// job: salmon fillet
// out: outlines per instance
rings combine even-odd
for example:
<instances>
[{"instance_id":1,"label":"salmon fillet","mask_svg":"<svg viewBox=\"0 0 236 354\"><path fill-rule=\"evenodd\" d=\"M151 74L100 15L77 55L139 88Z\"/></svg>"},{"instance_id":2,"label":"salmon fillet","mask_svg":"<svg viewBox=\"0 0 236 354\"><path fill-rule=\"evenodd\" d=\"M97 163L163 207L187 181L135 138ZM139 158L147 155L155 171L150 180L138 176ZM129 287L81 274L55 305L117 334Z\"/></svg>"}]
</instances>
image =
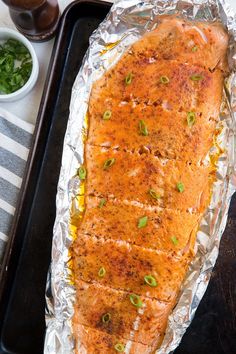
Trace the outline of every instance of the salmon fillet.
<instances>
[{"instance_id":1,"label":"salmon fillet","mask_svg":"<svg viewBox=\"0 0 236 354\"><path fill-rule=\"evenodd\" d=\"M146 345L152 343L152 346L156 345L162 336L166 325L167 317L171 310L173 304L158 301L158 300L142 297L143 304L143 308L138 310L134 307L130 308L130 294L123 291L119 291L95 284L88 284L81 281L76 281L76 285L78 290L77 295L77 305L76 303L77 313L76 322L87 327L96 329L104 333L115 335L129 341L130 336L134 342ZM106 323L103 319L108 312L111 315L113 320Z\"/></svg>"},{"instance_id":2,"label":"salmon fillet","mask_svg":"<svg viewBox=\"0 0 236 354\"><path fill-rule=\"evenodd\" d=\"M147 206L142 204L136 203L134 205L127 201L121 202L115 199L110 199L106 201L106 207L100 208L101 198L91 197L87 196L87 202L86 209L80 229L81 233L86 235L93 236L100 238L126 241L133 244L151 249L161 250L179 255L185 253L190 244L194 244L196 231L198 227L200 217L199 213L180 212L176 210L164 209L154 205ZM137 228L139 218L144 215L149 219L146 228Z\"/></svg>"},{"instance_id":3,"label":"salmon fillet","mask_svg":"<svg viewBox=\"0 0 236 354\"><path fill-rule=\"evenodd\" d=\"M190 263L194 256L195 242L200 221L209 204L215 175L215 167L211 164L208 154L214 142L222 98L224 76L228 73L227 59L228 36L220 23L191 22L174 16L160 16L156 29L147 33L130 47L118 62L93 85L90 97L88 111L89 130L85 145L84 166L86 170L84 208L78 219L78 235L71 249L76 295L73 322L73 329L77 354L107 354L121 352L132 354L152 354L162 343L169 317L176 303Z\"/></svg>"},{"instance_id":4,"label":"salmon fillet","mask_svg":"<svg viewBox=\"0 0 236 354\"><path fill-rule=\"evenodd\" d=\"M87 176L86 191L87 195L110 198L116 198L120 200L126 199L130 201L136 201L149 205L154 203L166 208L186 211L189 209L199 212L203 211L209 203L210 190L212 183L212 166L197 165L193 164L189 161L182 161L161 159L151 154L130 153L121 151L87 145L85 154L87 163ZM148 196L148 191L151 189L155 190L161 198L157 200ZM104 169L104 163L110 159L114 159L114 163L110 168ZM184 187L184 193L179 191L177 187L178 183L182 183Z\"/></svg>"},{"instance_id":5,"label":"salmon fillet","mask_svg":"<svg viewBox=\"0 0 236 354\"><path fill-rule=\"evenodd\" d=\"M188 112L194 110L198 113L203 115L203 119L207 121L209 118L218 119L218 114L221 100L220 99L222 92L222 74L218 69L211 72L201 66L191 65L187 63L181 64L176 61L167 62L163 61L158 61L148 64L146 63L142 65L136 58L131 55L127 54L125 58L126 65L122 64L122 60L112 69L93 87L89 111L96 114L99 112L98 106L104 112L112 107L118 99L122 107L126 102L131 103L133 108L138 105L160 107L166 111L175 114L179 112ZM124 85L124 81L129 72L132 73L132 84ZM165 84L161 80L162 77L167 77L169 81ZM211 95L214 88L214 96ZM113 123L113 119L109 122Z\"/></svg>"},{"instance_id":6,"label":"salmon fillet","mask_svg":"<svg viewBox=\"0 0 236 354\"><path fill-rule=\"evenodd\" d=\"M80 234L80 237L76 240L74 253L76 260L74 263L74 267L76 278L89 282L95 281L104 285L109 286L114 289L123 289L127 291L132 291L139 295L145 295L150 297L154 297L161 301L171 301L176 298L177 292L183 280L188 262L191 255L190 249L180 258L176 258L161 251L156 251L136 246L132 246L124 241L118 241L98 239L95 237L89 237ZM156 287L147 287L144 281L144 277L150 274L154 276L158 284ZM106 276L99 278L99 271L103 267L106 271Z\"/></svg>"},{"instance_id":7,"label":"salmon fillet","mask_svg":"<svg viewBox=\"0 0 236 354\"><path fill-rule=\"evenodd\" d=\"M191 158L194 163L204 159L212 145L212 139L215 128L215 123L218 118L216 114L210 116L208 111L204 113L189 105L184 112L183 108L179 108L180 111L174 111L169 102L166 101L155 106L145 103L135 104L129 100L125 101L113 100L109 99L105 106L97 103L90 107L90 114L93 118L90 123L88 142L91 145L116 149L124 149L128 151L150 152L157 156L170 159L185 160ZM195 124L190 131L187 122L188 112L195 110L197 119ZM141 135L139 131L139 121L144 120L148 130L148 136ZM101 119L105 110L111 110L113 119L108 121ZM196 150L196 154L192 155L192 150ZM212 84L212 89L215 89L214 84ZM222 91L219 86L219 94ZM203 140L206 144L201 144Z\"/></svg>"},{"instance_id":8,"label":"salmon fillet","mask_svg":"<svg viewBox=\"0 0 236 354\"><path fill-rule=\"evenodd\" d=\"M154 347L147 346L133 341L127 340L120 336L111 335L107 333L79 324L75 317L74 326L74 330L80 339L77 348L77 352L81 354L101 354L99 353L113 354L118 351L114 348L118 345L122 345L125 348L129 348L129 354L135 354L139 353L146 354L153 353L156 346Z\"/></svg>"},{"instance_id":9,"label":"salmon fillet","mask_svg":"<svg viewBox=\"0 0 236 354\"><path fill-rule=\"evenodd\" d=\"M167 15L159 17L159 21L157 29L144 35L143 37L132 46L131 50L136 57L142 57L147 60L153 55L153 57L165 62L169 65L168 60L176 60L181 63L196 64L208 69L213 70L217 68L227 72L228 66L226 54L228 42L228 37L221 23L216 22L212 23L192 21L188 21L181 18Z\"/></svg>"}]
</instances>

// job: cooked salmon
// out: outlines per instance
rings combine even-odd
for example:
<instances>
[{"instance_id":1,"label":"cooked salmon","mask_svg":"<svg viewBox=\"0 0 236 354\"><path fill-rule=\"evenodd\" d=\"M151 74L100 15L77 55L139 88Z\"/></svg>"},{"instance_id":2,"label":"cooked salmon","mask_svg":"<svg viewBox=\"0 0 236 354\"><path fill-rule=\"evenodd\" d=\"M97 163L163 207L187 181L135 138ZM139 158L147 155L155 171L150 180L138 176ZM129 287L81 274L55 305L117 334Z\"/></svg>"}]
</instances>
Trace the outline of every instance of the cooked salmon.
<instances>
[{"instance_id":1,"label":"cooked salmon","mask_svg":"<svg viewBox=\"0 0 236 354\"><path fill-rule=\"evenodd\" d=\"M161 250L172 253L183 254L195 240L196 231L198 227L200 217L200 213L192 213L158 207L158 199L154 201L157 205L145 205L138 203L133 204L127 200L119 201L116 199L106 199L88 196L86 209L80 229L80 232L86 235L93 236L100 238L126 241L132 244L152 249ZM142 228L137 228L138 222L141 216L146 216L148 221L146 227ZM147 192L150 202L152 202L151 194ZM98 206L105 201L105 207Z\"/></svg>"},{"instance_id":2,"label":"cooked salmon","mask_svg":"<svg viewBox=\"0 0 236 354\"><path fill-rule=\"evenodd\" d=\"M107 354L121 352L128 354L143 354L154 353L160 346L164 337L169 316L177 302L189 265L195 254L195 243L200 221L209 204L216 172L208 155L217 135L216 125L219 121L224 79L228 72L227 59L228 35L220 23L212 23L188 21L175 16L159 16L155 30L147 33L131 46L118 62L93 84L88 107L88 135L85 145L84 166L86 170L84 208L78 220L78 235L71 248L76 294L73 322L73 330L77 354Z\"/></svg>"},{"instance_id":3,"label":"cooked salmon","mask_svg":"<svg viewBox=\"0 0 236 354\"><path fill-rule=\"evenodd\" d=\"M87 326L79 324L77 320L78 309L75 314L74 325L74 331L80 340L76 342L76 349L78 353L83 354L102 354L100 353L109 354L113 354L117 352L124 352L124 347L131 354L143 353L147 354L152 353L157 346L152 347L144 345L140 343L125 339L121 336L109 334ZM160 338L157 334L157 341L161 342Z\"/></svg>"},{"instance_id":4,"label":"cooked salmon","mask_svg":"<svg viewBox=\"0 0 236 354\"><path fill-rule=\"evenodd\" d=\"M90 114L93 118L90 122L88 143L95 146L105 147L115 149L124 149L128 151L150 152L162 158L187 160L191 157L192 161L196 162L204 160L212 145L212 139L218 117L214 112L211 116L207 110L203 113L198 104L198 108L194 108L190 103L186 109L181 108L177 111L173 109L170 101L164 100L159 100L160 105L155 106L143 103L137 105L130 101L109 100L105 106L98 105L98 101L92 108L90 105ZM189 116L191 116L190 112L194 112L197 120L190 130L187 122ZM141 134L139 125L142 120L146 124L148 135L144 136ZM112 117L109 121L101 119L106 109L112 112ZM196 150L196 154L192 155L192 150ZM203 140L206 144L201 144Z\"/></svg>"},{"instance_id":5,"label":"cooked salmon","mask_svg":"<svg viewBox=\"0 0 236 354\"><path fill-rule=\"evenodd\" d=\"M89 284L79 280L76 282L77 292L77 301L76 305L77 311L77 316L76 320L78 323L97 330L120 337L128 341L131 337L134 342L140 343L145 345L149 345L151 336L154 344L162 337L166 323L167 317L171 310L172 304L169 302L161 302L155 299L151 299L147 297L139 297L143 304L143 308L138 309L134 306L130 307L131 302L130 299L131 293L113 289L95 284ZM108 321L109 317L112 317L113 321ZM107 314L111 315L106 317Z\"/></svg>"},{"instance_id":6,"label":"cooked salmon","mask_svg":"<svg viewBox=\"0 0 236 354\"><path fill-rule=\"evenodd\" d=\"M155 191L159 197L158 204L162 207L186 211L193 210L197 212L202 212L209 203L210 190L212 182L212 166L194 164L189 161L184 161L161 159L152 154L126 152L113 149L102 148L95 146L87 145L85 154L87 163L87 178L86 189L87 195L91 195L108 198L116 198L120 200L126 199L130 201L137 201L147 205L152 204L156 204L157 200L148 196L148 191L151 189ZM114 161L111 167L103 168L107 161ZM183 193L178 187L180 183L184 190Z\"/></svg>"},{"instance_id":7,"label":"cooked salmon","mask_svg":"<svg viewBox=\"0 0 236 354\"><path fill-rule=\"evenodd\" d=\"M132 103L132 107L141 106L149 106L160 107L165 111L175 114L179 112L186 112L193 111L200 116L201 112L206 124L209 118L218 119L218 115L220 104L220 99L222 92L222 78L221 71L215 70L212 72L199 65L191 65L187 63L180 64L178 61L157 61L153 63L146 63L142 65L139 60L131 55L126 55L126 60L127 64L123 65L121 61L93 87L89 110L92 114L96 115L110 109L119 102L122 107L127 103ZM128 85L124 83L130 73L132 83ZM212 89L216 94L212 95ZM113 124L113 118L109 121ZM206 130L208 125L203 126ZM126 116L127 121L130 116Z\"/></svg>"},{"instance_id":8,"label":"cooked salmon","mask_svg":"<svg viewBox=\"0 0 236 354\"><path fill-rule=\"evenodd\" d=\"M161 301L172 301L177 296L177 291L182 283L188 261L192 254L189 249L181 258L173 256L171 253L167 254L161 251L157 251L137 246L132 246L124 241L118 241L98 239L95 237L91 237L80 235L75 244L75 254L76 260L74 263L74 269L76 273L76 277L88 282L95 281L106 286L116 289L123 289L127 291L135 292L135 294L153 297ZM143 278L151 274L159 286L147 286ZM105 270L105 276L99 276L99 271L104 268Z\"/></svg>"}]
</instances>

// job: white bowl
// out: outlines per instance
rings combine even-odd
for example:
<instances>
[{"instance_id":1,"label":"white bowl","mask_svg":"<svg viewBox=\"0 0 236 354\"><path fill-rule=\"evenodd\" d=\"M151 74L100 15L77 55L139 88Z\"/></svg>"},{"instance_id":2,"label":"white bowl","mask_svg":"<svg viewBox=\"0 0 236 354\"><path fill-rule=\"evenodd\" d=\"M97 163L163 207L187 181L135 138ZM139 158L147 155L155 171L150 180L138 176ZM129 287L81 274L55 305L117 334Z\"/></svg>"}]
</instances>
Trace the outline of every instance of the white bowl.
<instances>
[{"instance_id":1,"label":"white bowl","mask_svg":"<svg viewBox=\"0 0 236 354\"><path fill-rule=\"evenodd\" d=\"M18 32L12 29L3 27L0 27L0 41L5 40L12 38L19 41L26 46L26 47L29 51L32 58L32 71L30 76L28 80L23 87L22 87L18 90L12 93L8 94L1 94L0 92L0 102L8 102L17 100L25 96L34 86L37 80L39 72L39 65L37 57L35 51L33 47L28 39Z\"/></svg>"}]
</instances>

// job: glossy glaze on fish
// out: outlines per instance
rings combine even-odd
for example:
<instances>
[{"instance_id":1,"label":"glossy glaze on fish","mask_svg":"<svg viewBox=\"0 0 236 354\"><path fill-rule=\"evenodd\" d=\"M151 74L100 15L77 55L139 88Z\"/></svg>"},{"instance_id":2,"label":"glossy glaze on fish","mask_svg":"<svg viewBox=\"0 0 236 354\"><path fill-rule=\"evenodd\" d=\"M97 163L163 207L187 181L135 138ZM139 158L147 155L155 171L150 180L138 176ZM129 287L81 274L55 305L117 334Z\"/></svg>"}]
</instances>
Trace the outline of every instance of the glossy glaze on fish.
<instances>
[{"instance_id":1,"label":"glossy glaze on fish","mask_svg":"<svg viewBox=\"0 0 236 354\"><path fill-rule=\"evenodd\" d=\"M107 354L121 352L132 354L143 354L154 353L163 340L169 316L177 301L189 264L194 256L194 247L200 220L210 201L215 174L215 168L207 157L214 141L222 97L224 77L227 73L227 55L228 37L221 24L190 22L171 15L158 18L158 25L155 30L146 34L132 46L122 58L93 85L88 108L89 128L85 148L85 209L78 225L78 235L71 248L76 291L75 313L73 319L73 328L77 354Z\"/></svg>"}]
</instances>

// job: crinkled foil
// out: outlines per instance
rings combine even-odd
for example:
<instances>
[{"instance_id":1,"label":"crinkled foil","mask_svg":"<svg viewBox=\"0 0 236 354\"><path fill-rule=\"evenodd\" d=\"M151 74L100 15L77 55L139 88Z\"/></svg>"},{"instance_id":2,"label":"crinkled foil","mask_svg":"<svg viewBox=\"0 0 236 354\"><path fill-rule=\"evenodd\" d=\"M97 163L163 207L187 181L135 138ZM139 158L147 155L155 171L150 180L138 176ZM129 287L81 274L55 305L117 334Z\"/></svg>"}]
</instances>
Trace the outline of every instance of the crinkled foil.
<instances>
[{"instance_id":1,"label":"crinkled foil","mask_svg":"<svg viewBox=\"0 0 236 354\"><path fill-rule=\"evenodd\" d=\"M75 352L71 321L75 299L75 289L71 280L70 255L69 248L76 233L76 228L73 224L73 216L79 217L83 207L83 188L77 176L77 170L83 162L84 143L87 129L87 120L86 115L91 87L94 81L103 75L108 68L116 63L129 46L146 32L155 28L157 24L157 16L161 14L181 14L187 18L205 21L221 20L228 30L231 37L229 48L229 58L231 73L225 84L224 98L221 115L220 130L216 143L212 150L213 156L221 151L217 164L217 179L214 185L211 203L204 216L197 236L196 249L196 255L190 266L186 279L183 285L177 305L169 318L167 330L162 346L156 353L165 354L172 352L179 344L184 333L191 321L206 289L219 252L219 245L221 237L226 225L228 210L231 198L236 189L236 166L235 162L236 154L235 146L236 138L236 96L236 77L234 73L235 61L236 17L225 0L151 0L147 1L135 0L120 0L114 4L109 14L90 38L90 45L73 87L70 108L70 115L65 139L61 170L56 201L57 205L57 213L54 230L51 267L49 273L46 295L47 303L46 316L47 328L45 342L45 354L69 354Z\"/></svg>"}]
</instances>

